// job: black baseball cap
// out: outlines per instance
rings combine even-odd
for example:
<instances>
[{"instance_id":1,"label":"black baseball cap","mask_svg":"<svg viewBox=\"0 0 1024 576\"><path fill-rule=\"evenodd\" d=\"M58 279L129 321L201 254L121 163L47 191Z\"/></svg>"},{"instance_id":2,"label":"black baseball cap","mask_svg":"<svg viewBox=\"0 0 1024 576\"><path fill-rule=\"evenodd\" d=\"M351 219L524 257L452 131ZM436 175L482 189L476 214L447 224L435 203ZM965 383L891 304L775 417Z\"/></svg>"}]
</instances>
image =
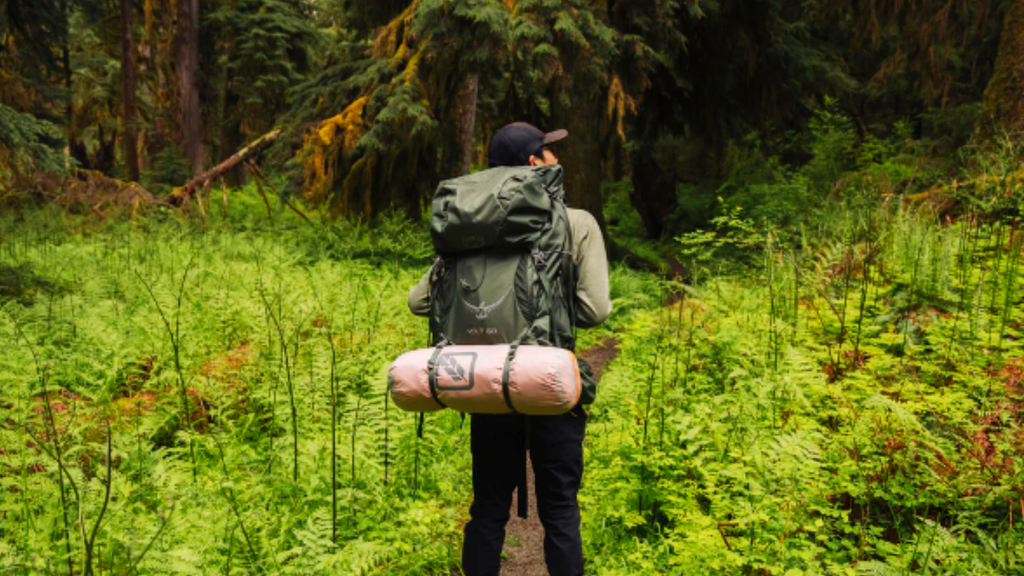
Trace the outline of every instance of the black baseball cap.
<instances>
[{"instance_id":1,"label":"black baseball cap","mask_svg":"<svg viewBox=\"0 0 1024 576\"><path fill-rule=\"evenodd\" d=\"M489 162L492 167L499 166L524 166L528 164L530 156L539 156L541 150L546 146L563 139L568 136L568 131L564 129L557 130L549 133L545 133L534 126L525 122L517 122L507 125L498 130L493 136L489 148Z\"/></svg>"}]
</instances>

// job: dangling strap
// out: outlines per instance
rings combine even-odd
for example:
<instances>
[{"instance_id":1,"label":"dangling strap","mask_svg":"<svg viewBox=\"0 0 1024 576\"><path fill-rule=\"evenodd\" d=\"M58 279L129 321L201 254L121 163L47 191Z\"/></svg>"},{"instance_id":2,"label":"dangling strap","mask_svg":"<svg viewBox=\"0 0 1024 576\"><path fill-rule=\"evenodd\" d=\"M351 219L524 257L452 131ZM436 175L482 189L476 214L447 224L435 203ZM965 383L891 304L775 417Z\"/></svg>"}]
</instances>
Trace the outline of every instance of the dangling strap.
<instances>
[{"instance_id":1,"label":"dangling strap","mask_svg":"<svg viewBox=\"0 0 1024 576\"><path fill-rule=\"evenodd\" d=\"M437 360L444 346L449 342L442 336L433 353L428 363L428 382L431 395L437 404L443 408L447 408L447 405L442 402L439 398L437 390Z\"/></svg>"},{"instance_id":2,"label":"dangling strap","mask_svg":"<svg viewBox=\"0 0 1024 576\"><path fill-rule=\"evenodd\" d=\"M510 370L513 359L520 344L519 339L511 343L509 352L505 360L502 375L502 390L505 402L510 411L514 413L518 413L513 404L511 399L509 387Z\"/></svg>"},{"instance_id":3,"label":"dangling strap","mask_svg":"<svg viewBox=\"0 0 1024 576\"><path fill-rule=\"evenodd\" d=\"M568 220L568 214L566 210L566 228L568 232L565 245L563 247L561 262L561 274L567 276L563 280L564 297L568 306L568 311L570 323L570 335L569 350L575 353L576 341L577 313L576 308L576 293L578 281L577 275L578 271L573 252L574 248L574 241L571 223Z\"/></svg>"},{"instance_id":4,"label":"dangling strap","mask_svg":"<svg viewBox=\"0 0 1024 576\"><path fill-rule=\"evenodd\" d=\"M423 437L423 429L424 425L425 413L421 411L418 416L417 431L417 437L421 440Z\"/></svg>"},{"instance_id":5,"label":"dangling strap","mask_svg":"<svg viewBox=\"0 0 1024 576\"><path fill-rule=\"evenodd\" d=\"M517 500L518 516L524 519L528 518L528 491L527 462L528 452L530 448L531 440L530 416L524 416L524 447L520 469L520 475L517 490L518 495Z\"/></svg>"},{"instance_id":6,"label":"dangling strap","mask_svg":"<svg viewBox=\"0 0 1024 576\"><path fill-rule=\"evenodd\" d=\"M548 259L551 254L558 254L558 252L543 252L535 249L532 254L538 272L536 280L539 284L541 293L540 297L550 300L555 297L555 292L549 284L544 270L549 264ZM537 337L533 333L536 324L531 324L526 333L530 338L529 343L547 346L556 346L557 336L553 331L554 323L549 310L549 321L550 327L546 335L542 337Z\"/></svg>"}]
</instances>

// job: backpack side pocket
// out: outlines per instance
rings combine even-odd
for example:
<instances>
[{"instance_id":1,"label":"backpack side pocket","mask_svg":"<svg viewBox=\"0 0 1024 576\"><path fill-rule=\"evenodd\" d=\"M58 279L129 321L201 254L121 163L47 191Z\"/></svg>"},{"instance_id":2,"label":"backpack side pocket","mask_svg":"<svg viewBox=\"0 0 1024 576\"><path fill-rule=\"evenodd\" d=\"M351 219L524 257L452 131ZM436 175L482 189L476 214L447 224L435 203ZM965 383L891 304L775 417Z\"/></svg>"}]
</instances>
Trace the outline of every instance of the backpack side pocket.
<instances>
[{"instance_id":1,"label":"backpack side pocket","mask_svg":"<svg viewBox=\"0 0 1024 576\"><path fill-rule=\"evenodd\" d=\"M597 381L594 375L592 368L587 361L581 358L577 357L581 384L581 393L579 403L581 405L592 404L596 398L597 390Z\"/></svg>"}]
</instances>

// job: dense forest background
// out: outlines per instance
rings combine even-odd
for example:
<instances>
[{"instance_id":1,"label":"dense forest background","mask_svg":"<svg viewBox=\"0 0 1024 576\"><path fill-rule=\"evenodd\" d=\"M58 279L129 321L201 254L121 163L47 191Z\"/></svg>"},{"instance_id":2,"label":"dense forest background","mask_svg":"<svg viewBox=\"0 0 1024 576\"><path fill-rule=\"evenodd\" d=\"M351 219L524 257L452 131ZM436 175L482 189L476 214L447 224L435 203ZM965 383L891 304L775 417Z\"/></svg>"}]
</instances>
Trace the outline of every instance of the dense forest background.
<instances>
[{"instance_id":1,"label":"dense forest background","mask_svg":"<svg viewBox=\"0 0 1024 576\"><path fill-rule=\"evenodd\" d=\"M952 173L961 161L963 146L1022 126L1022 3L1009 0L786 0L638 1L528 0L203 0L2 0L0 26L0 174L7 205L30 189L50 198L68 187L44 173L87 179L91 173L138 183L159 197L227 159L239 148L279 126L285 133L261 159L262 168L280 178L279 195L300 200L326 217L374 217L396 209L417 220L438 181L484 164L489 134L505 123L523 119L544 127L567 127L573 139L557 151L568 171L569 200L603 220L601 180L631 180L630 200L651 239L697 228L716 215L719 197L737 188L737 178L764 182L810 162L817 146L838 146L837 165L814 176L819 189L806 197L771 199L794 210L813 208L827 196L829 179L858 161L853 147L897 135L920 152L908 192L925 191L939 172ZM806 135L818 112L827 109L849 121L836 143L815 142ZM226 174L228 186L248 180L242 164ZM742 198L752 208L764 199Z\"/></svg>"},{"instance_id":2,"label":"dense forest background","mask_svg":"<svg viewBox=\"0 0 1024 576\"><path fill-rule=\"evenodd\" d=\"M428 345L428 323L408 313L407 294L436 256L423 219L438 180L485 168L490 133L512 120L571 132L554 149L566 171L569 202L593 213L606 233L613 314L598 328L578 331L576 353L599 368L598 396L589 410L580 501L587 573L608 576L1012 575L1024 570L1024 0L0 0L0 574L250 574L457 575L471 493L470 427L451 409L420 416L400 411L388 398L387 367L399 353ZM537 526L506 537L506 575L543 574Z\"/></svg>"}]
</instances>

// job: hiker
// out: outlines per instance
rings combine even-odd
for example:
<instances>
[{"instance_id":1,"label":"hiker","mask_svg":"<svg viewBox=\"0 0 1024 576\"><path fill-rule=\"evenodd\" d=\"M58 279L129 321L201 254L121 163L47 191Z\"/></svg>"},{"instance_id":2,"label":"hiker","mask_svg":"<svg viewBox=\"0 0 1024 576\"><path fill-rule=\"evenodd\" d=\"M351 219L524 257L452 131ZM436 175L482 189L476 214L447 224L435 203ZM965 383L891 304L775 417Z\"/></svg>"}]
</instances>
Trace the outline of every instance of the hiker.
<instances>
[{"instance_id":1,"label":"hiker","mask_svg":"<svg viewBox=\"0 0 1024 576\"><path fill-rule=\"evenodd\" d=\"M506 526L509 519L513 492L523 474L524 452L528 446L534 472L537 507L545 531L544 554L549 573L555 576L576 576L584 573L579 507L577 497L583 471L583 441L588 414L579 404L567 413L555 416L526 416L519 414L471 414L471 444L474 500L470 510L471 519L466 526L463 554L463 570L467 576L498 576ZM575 299L570 308L575 311L575 325L582 328L594 327L604 321L611 311L606 254L601 231L594 217L586 211L569 208L568 217L572 240L572 262L575 266ZM493 135L489 148L489 166L548 166L558 164L558 159L548 146L567 137L567 130L545 133L530 124L518 122L503 127ZM414 315L430 315L430 275L429 271L409 293L409 306Z\"/></svg>"}]
</instances>

